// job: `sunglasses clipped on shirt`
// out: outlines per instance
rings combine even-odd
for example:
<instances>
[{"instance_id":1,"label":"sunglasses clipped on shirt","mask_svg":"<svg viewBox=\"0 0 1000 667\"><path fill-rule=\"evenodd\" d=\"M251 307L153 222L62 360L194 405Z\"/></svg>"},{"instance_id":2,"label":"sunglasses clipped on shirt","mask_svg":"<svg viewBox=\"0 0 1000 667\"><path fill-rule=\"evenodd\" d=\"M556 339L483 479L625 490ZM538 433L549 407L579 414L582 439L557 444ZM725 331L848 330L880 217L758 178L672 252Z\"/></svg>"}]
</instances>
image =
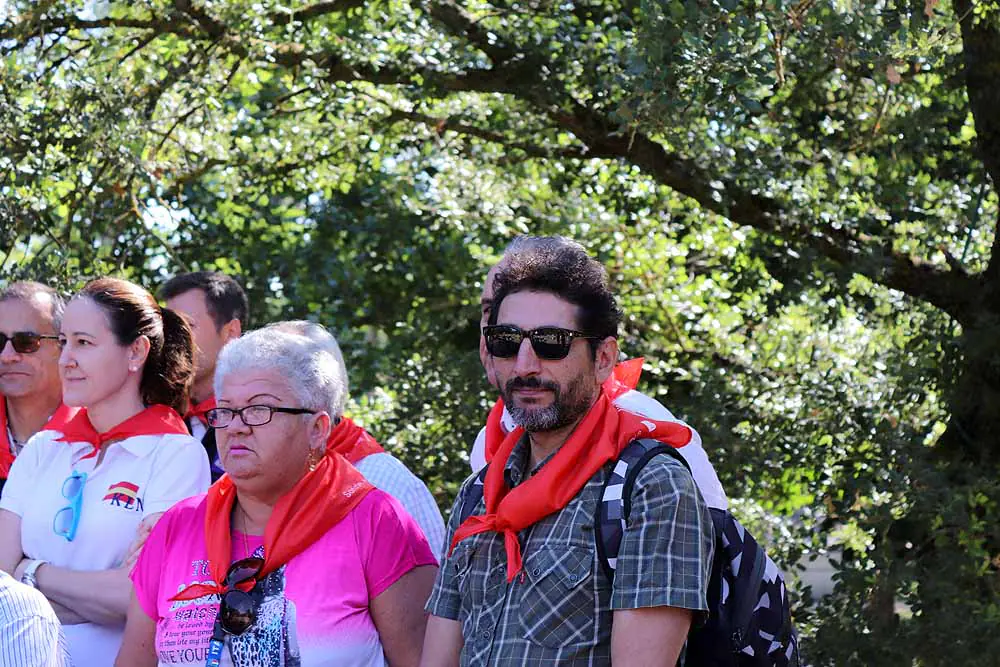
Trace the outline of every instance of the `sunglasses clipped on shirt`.
<instances>
[{"instance_id":1,"label":"sunglasses clipped on shirt","mask_svg":"<svg viewBox=\"0 0 1000 667\"><path fill-rule=\"evenodd\" d=\"M514 325L500 324L483 327L482 331L485 339L487 351L494 357L503 358L511 358L517 355L524 339L528 338L537 357L544 360L560 360L568 356L574 338L595 339L600 337L568 329L552 326L546 326L528 330L524 330Z\"/></svg>"},{"instance_id":2,"label":"sunglasses clipped on shirt","mask_svg":"<svg viewBox=\"0 0 1000 667\"><path fill-rule=\"evenodd\" d=\"M59 336L55 335L47 335L37 334L33 332L19 331L9 335L0 332L0 353L5 347L9 341L17 353L24 354L29 354L39 351L42 340L59 340Z\"/></svg>"},{"instance_id":3,"label":"sunglasses clipped on shirt","mask_svg":"<svg viewBox=\"0 0 1000 667\"><path fill-rule=\"evenodd\" d=\"M75 538L80 522L84 487L87 479L87 473L74 471L64 480L62 487L62 495L69 502L56 513L53 522L53 531L58 535L63 537L68 541L72 542Z\"/></svg>"},{"instance_id":4,"label":"sunglasses clipped on shirt","mask_svg":"<svg viewBox=\"0 0 1000 667\"><path fill-rule=\"evenodd\" d=\"M256 621L260 603L260 596L250 591L242 590L237 586L258 579L264 564L264 558L250 557L235 562L229 567L223 585L225 589L221 596L219 610L213 628L213 632L206 658L206 667L217 667L220 663L226 635L239 636L246 632Z\"/></svg>"}]
</instances>

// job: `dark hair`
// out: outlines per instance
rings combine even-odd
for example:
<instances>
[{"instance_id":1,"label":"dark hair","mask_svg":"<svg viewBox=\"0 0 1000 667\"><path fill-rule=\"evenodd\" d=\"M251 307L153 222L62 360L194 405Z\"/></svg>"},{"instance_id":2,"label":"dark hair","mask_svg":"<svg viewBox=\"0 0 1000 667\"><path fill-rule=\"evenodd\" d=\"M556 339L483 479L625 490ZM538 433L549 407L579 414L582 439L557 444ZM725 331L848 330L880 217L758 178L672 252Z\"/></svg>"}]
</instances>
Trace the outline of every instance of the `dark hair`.
<instances>
[{"instance_id":1,"label":"dark hair","mask_svg":"<svg viewBox=\"0 0 1000 667\"><path fill-rule=\"evenodd\" d=\"M24 301L30 301L41 295L48 296L51 308L50 314L54 328L58 331L65 308L65 300L58 291L44 284L32 281L20 281L9 284L0 291L0 302L13 300Z\"/></svg>"},{"instance_id":2,"label":"dark hair","mask_svg":"<svg viewBox=\"0 0 1000 667\"><path fill-rule=\"evenodd\" d=\"M581 332L600 337L588 340L594 355L604 337L617 337L622 314L610 287L607 273L601 264L589 256L583 246L565 237L525 237L517 237L508 247L495 278L493 294L493 306L489 320L491 324L496 324L500 304L509 294L534 290L551 293L578 307L578 326Z\"/></svg>"},{"instance_id":3,"label":"dark hair","mask_svg":"<svg viewBox=\"0 0 1000 667\"><path fill-rule=\"evenodd\" d=\"M202 271L190 273L180 274L165 283L159 290L159 298L163 300L171 299L193 289L199 289L204 293L208 310L215 323L217 331L233 319L239 320L244 328L248 326L249 309L248 298L245 292L238 282L228 275L218 272Z\"/></svg>"},{"instance_id":4,"label":"dark hair","mask_svg":"<svg viewBox=\"0 0 1000 667\"><path fill-rule=\"evenodd\" d=\"M120 345L129 345L140 336L146 336L150 342L150 349L142 374L139 390L145 405L164 404L183 414L188 407L188 392L194 376L194 345L190 328L183 316L167 308L161 308L147 290L126 280L104 277L89 282L74 298L85 297L94 301L105 311L112 331Z\"/></svg>"}]
</instances>

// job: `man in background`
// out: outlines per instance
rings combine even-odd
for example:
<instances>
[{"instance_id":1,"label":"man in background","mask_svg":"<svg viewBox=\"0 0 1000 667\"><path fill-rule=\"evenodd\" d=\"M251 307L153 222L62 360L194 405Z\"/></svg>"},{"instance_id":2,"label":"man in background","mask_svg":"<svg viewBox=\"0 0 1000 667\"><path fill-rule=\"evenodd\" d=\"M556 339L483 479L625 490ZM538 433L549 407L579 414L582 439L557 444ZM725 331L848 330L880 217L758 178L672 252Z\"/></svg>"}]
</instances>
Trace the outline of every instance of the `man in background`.
<instances>
[{"instance_id":1,"label":"man in background","mask_svg":"<svg viewBox=\"0 0 1000 667\"><path fill-rule=\"evenodd\" d=\"M165 301L167 307L185 316L191 327L196 348L195 377L191 392L191 406L185 417L189 429L194 437L202 441L210 460L212 482L216 481L223 474L216 444L214 430L207 427L205 413L215 407L213 383L217 358L223 346L229 341L239 337L247 325L249 312L248 298L242 287L231 277L219 272L202 271L175 276L160 288L159 297Z\"/></svg>"},{"instance_id":2,"label":"man in background","mask_svg":"<svg viewBox=\"0 0 1000 667\"><path fill-rule=\"evenodd\" d=\"M61 350L58 339L58 331L65 304L61 296L51 288L36 282L15 282L0 291L0 490L7 478L10 467L28 439L42 428L61 404L62 394L58 363Z\"/></svg>"}]
</instances>

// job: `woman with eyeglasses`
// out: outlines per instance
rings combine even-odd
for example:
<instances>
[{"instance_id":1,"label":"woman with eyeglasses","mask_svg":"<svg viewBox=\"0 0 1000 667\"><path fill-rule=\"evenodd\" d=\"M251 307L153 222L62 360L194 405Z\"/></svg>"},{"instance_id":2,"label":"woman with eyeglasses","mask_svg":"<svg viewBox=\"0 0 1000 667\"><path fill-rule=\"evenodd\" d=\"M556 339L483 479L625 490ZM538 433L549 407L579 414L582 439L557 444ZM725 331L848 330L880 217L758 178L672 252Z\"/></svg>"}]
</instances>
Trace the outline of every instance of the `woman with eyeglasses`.
<instances>
[{"instance_id":1,"label":"woman with eyeglasses","mask_svg":"<svg viewBox=\"0 0 1000 667\"><path fill-rule=\"evenodd\" d=\"M0 568L45 594L62 622L74 664L90 667L111 666L119 647L132 586L128 576L137 547L160 515L177 501L205 490L209 484L208 461L202 445L189 435L179 413L184 411L193 371L193 344L189 327L179 315L160 307L146 290L125 280L102 278L89 283L68 303L61 323L59 368L65 404L79 409L60 411L26 446L14 462L0 502Z\"/></svg>"},{"instance_id":2,"label":"woman with eyeglasses","mask_svg":"<svg viewBox=\"0 0 1000 667\"><path fill-rule=\"evenodd\" d=\"M226 344L218 359L215 376L216 407L205 415L214 429L226 474L202 496L185 500L167 512L149 537L132 575L135 586L118 667L151 667L157 665L307 666L406 667L418 665L426 617L423 609L436 573L436 561L418 525L392 497L374 488L341 455L325 451L332 420L326 410L336 386L335 362L330 354L307 337L266 327Z\"/></svg>"}]
</instances>

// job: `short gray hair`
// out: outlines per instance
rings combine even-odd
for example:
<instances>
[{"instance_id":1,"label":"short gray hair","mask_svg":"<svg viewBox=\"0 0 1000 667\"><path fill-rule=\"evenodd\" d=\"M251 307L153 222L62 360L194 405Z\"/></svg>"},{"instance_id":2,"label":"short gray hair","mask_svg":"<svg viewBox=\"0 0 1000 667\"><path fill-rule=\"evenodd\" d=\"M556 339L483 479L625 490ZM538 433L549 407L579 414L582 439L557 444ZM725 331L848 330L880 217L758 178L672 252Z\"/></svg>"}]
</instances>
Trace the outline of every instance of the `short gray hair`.
<instances>
[{"instance_id":1,"label":"short gray hair","mask_svg":"<svg viewBox=\"0 0 1000 667\"><path fill-rule=\"evenodd\" d=\"M47 297L50 305L50 315L55 331L59 330L65 308L66 302L62 295L56 290L39 282L31 281L18 281L10 284L0 290L0 302L9 301L21 301L30 302L37 299Z\"/></svg>"},{"instance_id":2,"label":"short gray hair","mask_svg":"<svg viewBox=\"0 0 1000 667\"><path fill-rule=\"evenodd\" d=\"M326 408L332 418L336 419L342 417L345 410L349 392L348 376L342 352L336 339L324 326L315 322L303 320L289 320L269 324L266 328L297 335L306 338L318 346L322 352L329 354L333 358L334 381L333 396L330 403Z\"/></svg>"},{"instance_id":3,"label":"short gray hair","mask_svg":"<svg viewBox=\"0 0 1000 667\"><path fill-rule=\"evenodd\" d=\"M273 369L286 380L302 407L317 410L328 411L338 393L338 371L331 355L322 353L322 348L310 338L273 327L265 327L251 332L226 344L221 351L217 362L214 380L215 395L220 395L224 379L230 372L249 369Z\"/></svg>"}]
</instances>

